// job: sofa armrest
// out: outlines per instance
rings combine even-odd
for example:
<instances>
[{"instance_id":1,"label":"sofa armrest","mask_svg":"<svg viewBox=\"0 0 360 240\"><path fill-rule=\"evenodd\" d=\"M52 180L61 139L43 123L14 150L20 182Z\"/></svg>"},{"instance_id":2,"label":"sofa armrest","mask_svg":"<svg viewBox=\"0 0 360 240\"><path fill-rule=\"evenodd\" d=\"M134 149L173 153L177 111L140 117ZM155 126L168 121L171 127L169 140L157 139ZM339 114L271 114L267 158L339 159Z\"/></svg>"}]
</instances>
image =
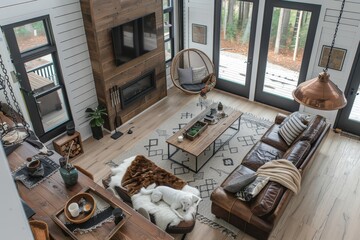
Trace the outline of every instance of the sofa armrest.
<instances>
[{"instance_id":1,"label":"sofa armrest","mask_svg":"<svg viewBox=\"0 0 360 240\"><path fill-rule=\"evenodd\" d=\"M279 112L275 118L275 124L281 124L283 121L287 116L287 115L280 113Z\"/></svg>"}]
</instances>

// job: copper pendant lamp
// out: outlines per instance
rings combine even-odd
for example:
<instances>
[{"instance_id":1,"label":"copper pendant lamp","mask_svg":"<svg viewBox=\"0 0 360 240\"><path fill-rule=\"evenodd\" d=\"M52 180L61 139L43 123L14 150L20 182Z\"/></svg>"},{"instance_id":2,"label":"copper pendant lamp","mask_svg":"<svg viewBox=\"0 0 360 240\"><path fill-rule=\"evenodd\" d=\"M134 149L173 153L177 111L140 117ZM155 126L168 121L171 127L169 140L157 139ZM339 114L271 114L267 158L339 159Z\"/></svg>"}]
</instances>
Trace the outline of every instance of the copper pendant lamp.
<instances>
[{"instance_id":1,"label":"copper pendant lamp","mask_svg":"<svg viewBox=\"0 0 360 240\"><path fill-rule=\"evenodd\" d=\"M331 47L329 53L326 66L323 72L318 75L318 77L312 79L304 82L299 85L293 92L293 96L296 101L305 106L321 110L337 110L342 108L346 106L347 102L344 94L330 79L330 75L327 73L330 61L331 56L335 41L338 29L345 4L345 0L343 0L340 12L335 30Z\"/></svg>"}]
</instances>

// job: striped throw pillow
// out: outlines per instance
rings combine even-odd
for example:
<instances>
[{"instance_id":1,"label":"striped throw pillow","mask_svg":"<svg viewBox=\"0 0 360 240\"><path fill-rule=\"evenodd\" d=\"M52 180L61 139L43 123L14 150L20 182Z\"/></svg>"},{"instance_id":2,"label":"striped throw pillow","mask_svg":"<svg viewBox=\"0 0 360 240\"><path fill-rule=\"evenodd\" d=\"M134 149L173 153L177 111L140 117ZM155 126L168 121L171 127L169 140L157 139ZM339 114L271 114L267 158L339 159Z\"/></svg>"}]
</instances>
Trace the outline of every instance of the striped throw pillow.
<instances>
[{"instance_id":1,"label":"striped throw pillow","mask_svg":"<svg viewBox=\"0 0 360 240\"><path fill-rule=\"evenodd\" d=\"M307 127L297 115L292 115L294 116L290 117L286 123L280 127L279 132L280 136L284 139L286 143L290 146L293 142Z\"/></svg>"}]
</instances>

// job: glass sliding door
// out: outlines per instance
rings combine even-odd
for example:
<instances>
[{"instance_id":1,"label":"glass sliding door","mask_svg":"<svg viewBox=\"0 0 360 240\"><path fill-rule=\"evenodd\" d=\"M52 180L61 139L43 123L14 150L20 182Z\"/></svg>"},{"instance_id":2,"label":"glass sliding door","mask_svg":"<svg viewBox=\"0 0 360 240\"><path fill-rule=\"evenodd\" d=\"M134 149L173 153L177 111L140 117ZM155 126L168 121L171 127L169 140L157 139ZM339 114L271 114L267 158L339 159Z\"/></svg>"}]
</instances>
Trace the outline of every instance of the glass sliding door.
<instances>
[{"instance_id":1,"label":"glass sliding door","mask_svg":"<svg viewBox=\"0 0 360 240\"><path fill-rule=\"evenodd\" d=\"M359 44L356 57L354 62L345 94L348 102L346 107L340 110L338 114L337 120L335 126L343 130L343 131L358 135L360 136L360 44Z\"/></svg>"},{"instance_id":2,"label":"glass sliding door","mask_svg":"<svg viewBox=\"0 0 360 240\"><path fill-rule=\"evenodd\" d=\"M298 109L299 105L294 100L292 96L292 92L297 86L301 82L305 80L314 39L319 15L320 7L316 5L307 4L274 0L270 0L266 2L259 64L258 73L258 79L255 98L258 101L290 111L294 111Z\"/></svg>"},{"instance_id":3,"label":"glass sliding door","mask_svg":"<svg viewBox=\"0 0 360 240\"><path fill-rule=\"evenodd\" d=\"M249 86L252 64L253 48L258 7L258 0L223 0L221 1L216 1L216 11L217 17L215 21L215 36L217 36L214 46L214 61L217 68L218 77L217 88L240 95L247 97L249 96Z\"/></svg>"}]
</instances>

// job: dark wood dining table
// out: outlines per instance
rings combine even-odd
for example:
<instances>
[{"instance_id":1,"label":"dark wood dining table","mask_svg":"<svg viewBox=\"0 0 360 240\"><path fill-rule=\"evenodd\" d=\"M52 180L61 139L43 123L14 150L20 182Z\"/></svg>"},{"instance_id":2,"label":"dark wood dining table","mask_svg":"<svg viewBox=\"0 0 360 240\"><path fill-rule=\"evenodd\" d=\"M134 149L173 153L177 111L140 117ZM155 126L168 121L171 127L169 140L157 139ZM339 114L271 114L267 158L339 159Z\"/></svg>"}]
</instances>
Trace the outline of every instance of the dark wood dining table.
<instances>
[{"instance_id":1,"label":"dark wood dining table","mask_svg":"<svg viewBox=\"0 0 360 240\"><path fill-rule=\"evenodd\" d=\"M115 240L126 239L160 239L164 240L169 239L173 239L173 237L157 227L122 201L100 186L88 177L79 172L78 183L70 187L66 187L58 170L56 172L36 186L30 189L26 188L21 182L16 182L20 196L36 213L31 217L36 220L41 220L46 222L52 239L71 239L53 220L54 214L65 206L66 202L73 196L79 193L84 189L89 187L105 196L123 209L132 215L111 238ZM32 157L40 152L36 148L25 142L7 157L11 171L15 170L22 166L28 157ZM58 163L58 159L62 156L56 153L48 157ZM88 239L100 239L97 235L97 231L92 231Z\"/></svg>"}]
</instances>

